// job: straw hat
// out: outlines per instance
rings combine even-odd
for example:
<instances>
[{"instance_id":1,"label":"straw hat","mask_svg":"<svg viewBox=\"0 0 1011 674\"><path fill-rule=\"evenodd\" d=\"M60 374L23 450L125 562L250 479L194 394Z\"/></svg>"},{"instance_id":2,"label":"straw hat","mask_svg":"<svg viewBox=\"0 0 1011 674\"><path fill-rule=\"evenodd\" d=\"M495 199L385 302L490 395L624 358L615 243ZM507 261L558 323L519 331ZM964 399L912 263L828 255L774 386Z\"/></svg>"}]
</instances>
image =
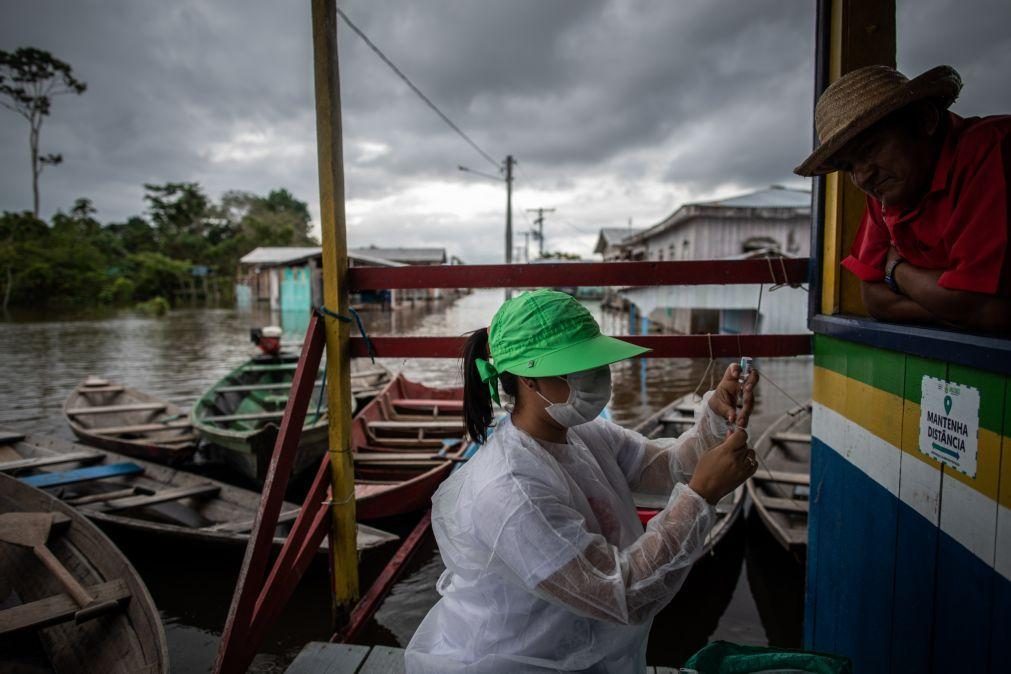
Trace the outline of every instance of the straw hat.
<instances>
[{"instance_id":1,"label":"straw hat","mask_svg":"<svg viewBox=\"0 0 1011 674\"><path fill-rule=\"evenodd\" d=\"M847 143L859 134L889 114L914 102L925 99L937 99L946 109L955 101L962 86L961 77L952 67L944 65L938 66L911 80L893 68L881 65L873 65L853 70L832 83L819 98L815 112L815 122L820 144L804 162L794 169L795 173L802 176L821 175L835 170L824 164Z\"/></svg>"}]
</instances>

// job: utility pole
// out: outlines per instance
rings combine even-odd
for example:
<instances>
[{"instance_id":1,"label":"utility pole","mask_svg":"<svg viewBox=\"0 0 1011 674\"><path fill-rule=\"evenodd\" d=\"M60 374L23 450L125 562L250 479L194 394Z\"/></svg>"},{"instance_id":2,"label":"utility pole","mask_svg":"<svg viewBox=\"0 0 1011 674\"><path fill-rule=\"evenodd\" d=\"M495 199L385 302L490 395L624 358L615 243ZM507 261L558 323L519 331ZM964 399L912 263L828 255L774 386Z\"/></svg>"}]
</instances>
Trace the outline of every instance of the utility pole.
<instances>
[{"instance_id":1,"label":"utility pole","mask_svg":"<svg viewBox=\"0 0 1011 674\"><path fill-rule=\"evenodd\" d=\"M523 232L524 240L523 250L524 252L523 259L525 263L529 263L529 237L532 232L526 231Z\"/></svg>"},{"instance_id":2,"label":"utility pole","mask_svg":"<svg viewBox=\"0 0 1011 674\"><path fill-rule=\"evenodd\" d=\"M513 173L512 171L515 161L512 155L507 155L505 163L506 175L507 196L506 215L505 254L505 260L506 264L511 264L513 255L512 203L512 189ZM505 299L508 300L512 298L512 288L505 288Z\"/></svg>"},{"instance_id":3,"label":"utility pole","mask_svg":"<svg viewBox=\"0 0 1011 674\"><path fill-rule=\"evenodd\" d=\"M527 209L527 211L537 213L534 223L537 228L535 235L539 242L539 257L543 257L544 251L544 236L543 232L544 218L544 213L554 212L555 208L537 208L535 209Z\"/></svg>"},{"instance_id":4,"label":"utility pole","mask_svg":"<svg viewBox=\"0 0 1011 674\"><path fill-rule=\"evenodd\" d=\"M506 219L505 250L505 260L506 264L512 263L513 245L512 212L512 187L513 175L512 171L515 161L512 155L508 155L505 160L505 164L507 192Z\"/></svg>"}]
</instances>

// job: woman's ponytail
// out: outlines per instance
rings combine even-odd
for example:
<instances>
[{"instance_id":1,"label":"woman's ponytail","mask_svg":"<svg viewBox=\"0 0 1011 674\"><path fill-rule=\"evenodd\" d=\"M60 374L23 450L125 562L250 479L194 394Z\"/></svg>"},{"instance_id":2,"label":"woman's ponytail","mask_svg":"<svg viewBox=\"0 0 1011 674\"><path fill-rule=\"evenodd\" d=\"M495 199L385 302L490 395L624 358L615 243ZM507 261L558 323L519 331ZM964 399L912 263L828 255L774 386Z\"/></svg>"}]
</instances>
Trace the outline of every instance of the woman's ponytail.
<instances>
[{"instance_id":1,"label":"woman's ponytail","mask_svg":"<svg viewBox=\"0 0 1011 674\"><path fill-rule=\"evenodd\" d=\"M463 375L464 387L463 416L466 429L474 442L483 443L487 436L487 430L492 421L493 415L492 400L488 383L482 380L475 361L479 358L489 359L488 344L488 328L482 328L470 334L465 344L463 351Z\"/></svg>"}]
</instances>

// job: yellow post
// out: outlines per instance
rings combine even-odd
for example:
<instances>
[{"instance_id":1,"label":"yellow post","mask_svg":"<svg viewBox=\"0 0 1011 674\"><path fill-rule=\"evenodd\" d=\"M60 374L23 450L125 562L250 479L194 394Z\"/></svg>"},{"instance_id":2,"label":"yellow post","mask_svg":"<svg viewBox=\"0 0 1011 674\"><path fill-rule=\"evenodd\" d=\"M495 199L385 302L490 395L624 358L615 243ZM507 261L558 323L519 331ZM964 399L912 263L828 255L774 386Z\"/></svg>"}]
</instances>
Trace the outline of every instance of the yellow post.
<instances>
[{"instance_id":1,"label":"yellow post","mask_svg":"<svg viewBox=\"0 0 1011 674\"><path fill-rule=\"evenodd\" d=\"M895 0L831 0L831 36L829 58L829 82L836 80L844 74L860 67L879 64L895 67L896 35L896 13ZM825 194L825 230L823 256L822 312L826 314L844 313L866 315L860 296L859 280L838 265L847 255L856 233L865 208L865 196L845 175L835 173L827 176Z\"/></svg>"},{"instance_id":2,"label":"yellow post","mask_svg":"<svg viewBox=\"0 0 1011 674\"><path fill-rule=\"evenodd\" d=\"M332 0L311 0L312 16L320 205L322 231L324 306L344 316L348 312L347 275L347 252L339 71L338 64L336 3ZM329 539L333 566L331 576L335 624L342 625L359 594L356 540L353 461L350 452L350 428L351 420L349 324L330 318L326 318L326 378L329 427L329 453L332 476L332 527Z\"/></svg>"}]
</instances>

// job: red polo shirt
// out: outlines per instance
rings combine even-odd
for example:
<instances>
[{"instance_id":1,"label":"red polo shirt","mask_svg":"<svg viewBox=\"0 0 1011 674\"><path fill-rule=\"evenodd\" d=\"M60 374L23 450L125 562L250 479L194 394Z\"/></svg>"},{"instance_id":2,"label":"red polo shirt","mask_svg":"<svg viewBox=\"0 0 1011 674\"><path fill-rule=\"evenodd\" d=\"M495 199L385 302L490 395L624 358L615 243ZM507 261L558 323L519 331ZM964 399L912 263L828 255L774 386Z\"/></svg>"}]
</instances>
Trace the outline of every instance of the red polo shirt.
<instances>
[{"instance_id":1,"label":"red polo shirt","mask_svg":"<svg viewBox=\"0 0 1011 674\"><path fill-rule=\"evenodd\" d=\"M1011 116L964 118L949 112L951 125L938 159L929 191L915 209L901 213L884 210L878 199L868 196L866 210L849 255L841 264L865 282L882 282L889 245L894 245L901 256L917 267L945 270L937 282L944 288L990 294L1011 295L1011 262L1008 247L1011 235Z\"/></svg>"}]
</instances>

